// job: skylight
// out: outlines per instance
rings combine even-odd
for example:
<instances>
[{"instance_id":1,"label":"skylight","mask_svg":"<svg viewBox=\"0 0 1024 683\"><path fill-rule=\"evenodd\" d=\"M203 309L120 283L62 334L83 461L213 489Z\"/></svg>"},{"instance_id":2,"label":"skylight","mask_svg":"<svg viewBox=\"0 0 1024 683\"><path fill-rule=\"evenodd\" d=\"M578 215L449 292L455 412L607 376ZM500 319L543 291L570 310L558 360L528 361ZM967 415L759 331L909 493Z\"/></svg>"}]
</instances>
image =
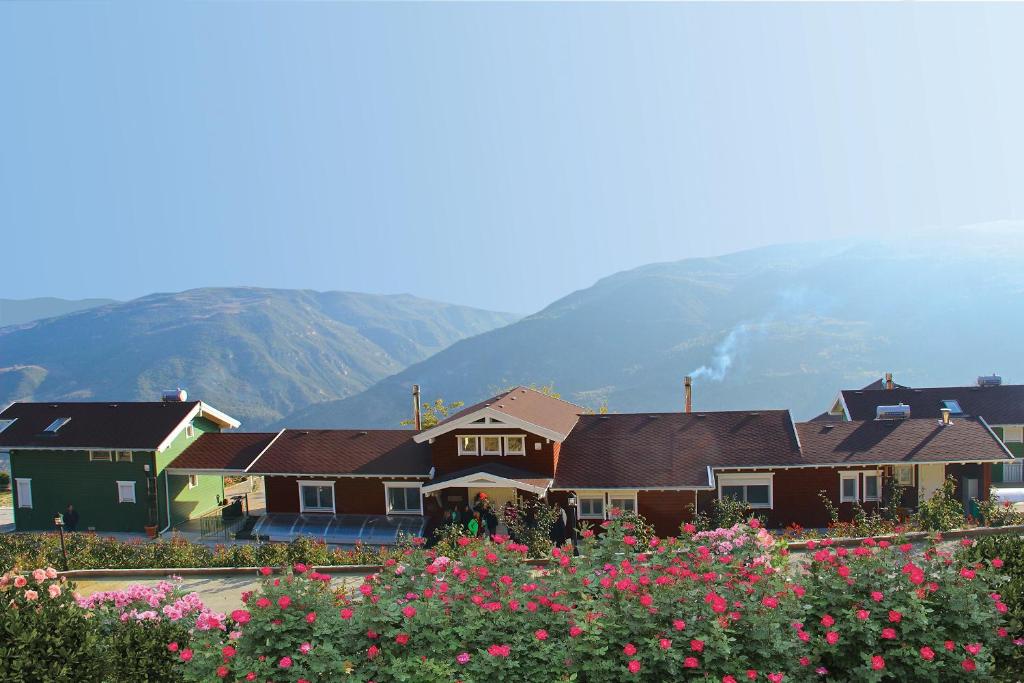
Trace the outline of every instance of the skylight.
<instances>
[{"instance_id":1,"label":"skylight","mask_svg":"<svg viewBox=\"0 0 1024 683\"><path fill-rule=\"evenodd\" d=\"M8 427L15 422L17 418L11 419L0 419L0 434Z\"/></svg>"},{"instance_id":2,"label":"skylight","mask_svg":"<svg viewBox=\"0 0 1024 683\"><path fill-rule=\"evenodd\" d=\"M55 433L72 419L69 417L61 417L53 421L44 431L46 433Z\"/></svg>"},{"instance_id":3,"label":"skylight","mask_svg":"<svg viewBox=\"0 0 1024 683\"><path fill-rule=\"evenodd\" d=\"M950 410L950 413L954 415L962 415L963 413L962 409L958 401L953 399L950 399L941 401L943 408Z\"/></svg>"}]
</instances>

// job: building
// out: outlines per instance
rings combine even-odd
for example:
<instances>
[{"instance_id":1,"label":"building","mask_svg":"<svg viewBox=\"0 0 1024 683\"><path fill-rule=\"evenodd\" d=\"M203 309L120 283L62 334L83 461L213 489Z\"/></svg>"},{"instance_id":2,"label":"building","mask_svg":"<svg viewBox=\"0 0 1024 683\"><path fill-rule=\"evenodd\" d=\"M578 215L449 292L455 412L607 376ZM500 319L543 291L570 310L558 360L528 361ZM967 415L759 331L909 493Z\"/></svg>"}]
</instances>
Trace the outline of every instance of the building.
<instances>
[{"instance_id":1,"label":"building","mask_svg":"<svg viewBox=\"0 0 1024 683\"><path fill-rule=\"evenodd\" d=\"M1013 456L980 417L941 419L893 419L796 423L785 410L593 415L570 403L521 386L467 408L426 430L288 430L261 434L204 434L169 466L172 475L263 475L268 513L282 515L287 529L321 529L327 534L337 516L358 515L358 525L384 524L377 518L423 520L439 517L441 511L472 502L482 492L497 506L523 497L540 497L574 510L578 519L600 521L620 510L636 511L651 521L659 534L672 534L697 510L707 509L715 498L736 497L763 513L773 526L825 527L829 519L818 493L824 492L848 520L856 503L868 509L880 503L885 482L898 481L908 508L931 495L947 474L957 477L966 496L985 498L993 464L1013 463Z\"/></svg>"},{"instance_id":2,"label":"building","mask_svg":"<svg viewBox=\"0 0 1024 683\"><path fill-rule=\"evenodd\" d=\"M980 417L1018 459L1024 456L1024 385L1004 385L997 375L979 377L975 385L946 387L913 388L896 384L888 372L886 379L859 390L840 390L831 410L815 419L854 420L871 420L875 418L879 406L905 406L912 417L940 419L946 409L953 420L969 417ZM991 475L993 486L1020 486L1024 479L1024 466L1018 461L993 465Z\"/></svg>"},{"instance_id":3,"label":"building","mask_svg":"<svg viewBox=\"0 0 1024 683\"><path fill-rule=\"evenodd\" d=\"M199 401L168 400L156 402L98 402L14 403L0 413L0 450L9 452L16 527L18 531L54 529L54 517L72 503L80 515L78 530L143 532L146 526L165 529L212 510L224 499L223 478L199 473L174 475L167 471L168 464L205 434L240 426L236 420Z\"/></svg>"}]
</instances>

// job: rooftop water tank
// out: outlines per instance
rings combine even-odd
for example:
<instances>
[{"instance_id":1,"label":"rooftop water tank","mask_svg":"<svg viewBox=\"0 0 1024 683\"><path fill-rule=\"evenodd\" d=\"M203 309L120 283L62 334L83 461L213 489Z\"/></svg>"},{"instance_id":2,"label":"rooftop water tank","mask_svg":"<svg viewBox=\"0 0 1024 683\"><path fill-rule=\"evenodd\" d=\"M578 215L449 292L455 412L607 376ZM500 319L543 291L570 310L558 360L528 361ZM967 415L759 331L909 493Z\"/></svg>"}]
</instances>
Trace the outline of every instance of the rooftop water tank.
<instances>
[{"instance_id":1,"label":"rooftop water tank","mask_svg":"<svg viewBox=\"0 0 1024 683\"><path fill-rule=\"evenodd\" d=\"M162 401L167 402L185 402L187 399L187 392L184 390L179 388L175 390L166 390L161 393Z\"/></svg>"},{"instance_id":2,"label":"rooftop water tank","mask_svg":"<svg viewBox=\"0 0 1024 683\"><path fill-rule=\"evenodd\" d=\"M881 405L876 407L876 419L883 420L895 420L906 419L910 417L910 405L901 404L895 405Z\"/></svg>"}]
</instances>

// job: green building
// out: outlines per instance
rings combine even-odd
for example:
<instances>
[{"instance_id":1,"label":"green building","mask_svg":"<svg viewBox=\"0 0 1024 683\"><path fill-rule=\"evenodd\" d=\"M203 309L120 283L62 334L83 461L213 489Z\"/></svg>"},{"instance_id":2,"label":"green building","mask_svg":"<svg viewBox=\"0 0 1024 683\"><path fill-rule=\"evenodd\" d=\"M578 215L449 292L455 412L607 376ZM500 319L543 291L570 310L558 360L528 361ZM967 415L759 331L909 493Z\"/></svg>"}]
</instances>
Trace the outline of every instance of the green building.
<instances>
[{"instance_id":1,"label":"green building","mask_svg":"<svg viewBox=\"0 0 1024 683\"><path fill-rule=\"evenodd\" d=\"M53 530L55 516L72 504L79 514L78 530L143 532L148 525L163 531L216 508L224 498L223 478L210 475L173 475L166 472L167 465L202 434L240 426L237 420L199 401L168 400L157 402L119 402L14 403L0 414L0 451L9 451L16 531Z\"/></svg>"}]
</instances>

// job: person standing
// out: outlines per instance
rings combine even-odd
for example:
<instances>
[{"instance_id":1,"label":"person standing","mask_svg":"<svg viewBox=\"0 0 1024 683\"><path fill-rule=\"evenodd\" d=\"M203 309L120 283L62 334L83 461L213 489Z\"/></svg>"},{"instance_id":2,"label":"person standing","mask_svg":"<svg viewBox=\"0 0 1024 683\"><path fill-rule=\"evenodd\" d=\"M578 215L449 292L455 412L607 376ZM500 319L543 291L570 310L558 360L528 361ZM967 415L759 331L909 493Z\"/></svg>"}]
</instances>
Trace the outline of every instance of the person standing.
<instances>
[{"instance_id":1,"label":"person standing","mask_svg":"<svg viewBox=\"0 0 1024 683\"><path fill-rule=\"evenodd\" d=\"M73 508L73 505L69 503L63 515L64 525L65 529L70 532L76 531L79 520L79 512Z\"/></svg>"}]
</instances>

